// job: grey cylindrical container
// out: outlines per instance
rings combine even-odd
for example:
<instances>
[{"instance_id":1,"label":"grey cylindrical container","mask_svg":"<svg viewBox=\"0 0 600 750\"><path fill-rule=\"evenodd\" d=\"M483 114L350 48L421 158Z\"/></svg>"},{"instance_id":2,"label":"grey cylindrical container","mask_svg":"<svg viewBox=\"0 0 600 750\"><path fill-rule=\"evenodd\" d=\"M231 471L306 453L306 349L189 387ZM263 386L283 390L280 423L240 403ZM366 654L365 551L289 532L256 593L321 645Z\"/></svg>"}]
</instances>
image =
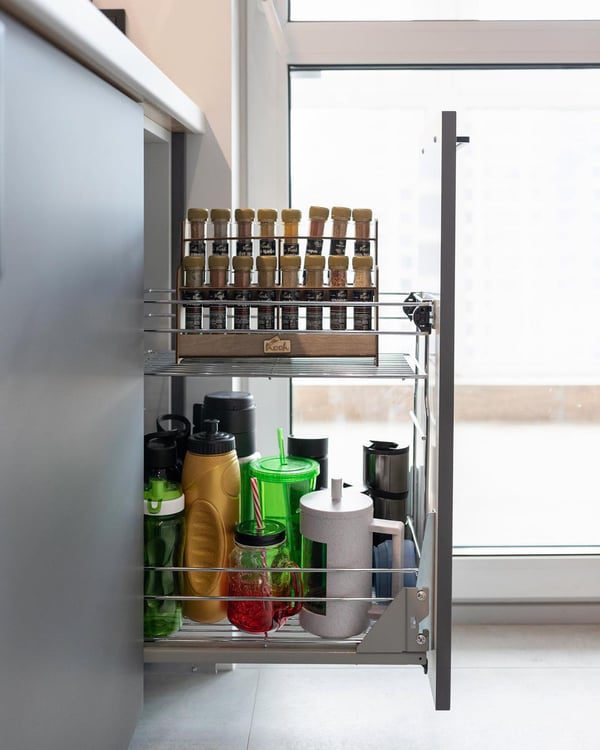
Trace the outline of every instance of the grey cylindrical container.
<instances>
[{"instance_id":1,"label":"grey cylindrical container","mask_svg":"<svg viewBox=\"0 0 600 750\"><path fill-rule=\"evenodd\" d=\"M373 501L375 515L380 518L388 520L405 521L407 513L407 505L409 490L409 446L399 446L396 442L378 441L372 441L369 445L363 445L363 481ZM377 545L386 539L386 535L377 534L374 541Z\"/></svg>"},{"instance_id":2,"label":"grey cylindrical container","mask_svg":"<svg viewBox=\"0 0 600 750\"><path fill-rule=\"evenodd\" d=\"M368 496L352 488L342 489L342 479L332 479L331 489L309 493L300 500L300 528L303 539L302 564L304 568L350 568L363 570L305 574L305 596L323 598L358 597L364 601L345 601L307 602L300 613L300 624L307 631L325 638L345 639L361 633L368 627L372 579L369 569L372 563L372 536L375 531L393 534L393 567L402 568L403 523L373 518L373 504ZM393 579L394 596L402 585L399 575L395 573Z\"/></svg>"},{"instance_id":3,"label":"grey cylindrical container","mask_svg":"<svg viewBox=\"0 0 600 750\"><path fill-rule=\"evenodd\" d=\"M409 484L409 446L400 447L396 442L378 441L372 441L369 445L363 446L363 478L365 486L370 490L375 490L376 493L384 493L389 496L397 496L408 492Z\"/></svg>"}]
</instances>

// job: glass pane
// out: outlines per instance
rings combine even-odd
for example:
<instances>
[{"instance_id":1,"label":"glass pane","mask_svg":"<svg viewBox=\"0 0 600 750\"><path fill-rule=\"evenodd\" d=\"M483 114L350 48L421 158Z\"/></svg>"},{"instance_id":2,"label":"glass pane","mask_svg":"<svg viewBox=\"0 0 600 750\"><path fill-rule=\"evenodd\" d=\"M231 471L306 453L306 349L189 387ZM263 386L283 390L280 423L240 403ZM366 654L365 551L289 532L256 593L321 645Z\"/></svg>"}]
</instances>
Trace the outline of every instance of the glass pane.
<instances>
[{"instance_id":1,"label":"glass pane","mask_svg":"<svg viewBox=\"0 0 600 750\"><path fill-rule=\"evenodd\" d=\"M459 133L471 135L471 144L458 151L455 490L455 541L458 546L596 545L600 503L594 460L600 443L600 338L596 330L600 276L600 70L341 70L291 74L291 164L293 205L305 209L310 205L372 206L380 221L380 276L384 288L399 290L419 288L417 256L417 187L420 138L431 110L456 109L459 113ZM362 444L373 439L410 442L410 387L395 382L306 380L293 383L294 431L330 435L330 474L341 473L348 481L361 482Z\"/></svg>"},{"instance_id":2,"label":"glass pane","mask_svg":"<svg viewBox=\"0 0 600 750\"><path fill-rule=\"evenodd\" d=\"M290 20L295 21L383 21L424 20L588 20L600 18L600 5L597 0L514 0L396 0L304 0L290 0Z\"/></svg>"}]
</instances>

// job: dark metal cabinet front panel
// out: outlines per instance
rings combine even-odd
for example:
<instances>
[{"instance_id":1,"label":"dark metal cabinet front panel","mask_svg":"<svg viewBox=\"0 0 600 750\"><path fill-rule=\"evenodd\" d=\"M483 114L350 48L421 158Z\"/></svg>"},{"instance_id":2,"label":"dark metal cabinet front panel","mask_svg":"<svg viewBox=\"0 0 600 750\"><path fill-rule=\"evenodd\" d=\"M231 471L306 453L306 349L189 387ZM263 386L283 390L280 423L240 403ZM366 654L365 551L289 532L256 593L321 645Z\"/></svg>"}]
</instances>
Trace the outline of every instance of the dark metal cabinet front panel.
<instances>
[{"instance_id":1,"label":"dark metal cabinet front panel","mask_svg":"<svg viewBox=\"0 0 600 750\"><path fill-rule=\"evenodd\" d=\"M142 706L142 626L141 510L143 397L142 364L143 196L143 116L140 106L18 23L0 13L2 200L0 207L0 479L0 653L0 745L7 750L126 750Z\"/></svg>"},{"instance_id":2,"label":"dark metal cabinet front panel","mask_svg":"<svg viewBox=\"0 0 600 750\"><path fill-rule=\"evenodd\" d=\"M422 150L422 190L420 207L422 234L419 249L419 276L435 301L434 327L427 345L428 368L427 402L430 431L427 459L428 471L425 513L420 513L419 520L423 524L428 513L435 513L435 552L434 567L435 593L432 605L431 649L428 653L428 668L436 709L444 710L450 709L452 600L452 558L454 357L456 145L456 112L447 111L436 117L425 137Z\"/></svg>"}]
</instances>

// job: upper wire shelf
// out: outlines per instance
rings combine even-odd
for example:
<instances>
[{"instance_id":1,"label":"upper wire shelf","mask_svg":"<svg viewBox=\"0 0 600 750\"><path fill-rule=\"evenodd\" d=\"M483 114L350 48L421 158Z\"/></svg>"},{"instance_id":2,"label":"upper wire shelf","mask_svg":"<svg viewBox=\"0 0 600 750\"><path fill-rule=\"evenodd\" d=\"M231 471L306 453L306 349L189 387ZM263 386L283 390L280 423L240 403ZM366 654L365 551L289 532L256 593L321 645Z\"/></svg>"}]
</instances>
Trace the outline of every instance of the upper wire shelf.
<instances>
[{"instance_id":1,"label":"upper wire shelf","mask_svg":"<svg viewBox=\"0 0 600 750\"><path fill-rule=\"evenodd\" d=\"M374 357L323 357L301 358L286 357L270 358L183 358L177 361L174 351L163 352L149 351L145 355L144 374L152 376L214 376L288 378L294 377L311 378L331 377L342 378L369 378L415 380L426 378L426 373L419 368L411 354L381 353L378 358L378 365Z\"/></svg>"}]
</instances>

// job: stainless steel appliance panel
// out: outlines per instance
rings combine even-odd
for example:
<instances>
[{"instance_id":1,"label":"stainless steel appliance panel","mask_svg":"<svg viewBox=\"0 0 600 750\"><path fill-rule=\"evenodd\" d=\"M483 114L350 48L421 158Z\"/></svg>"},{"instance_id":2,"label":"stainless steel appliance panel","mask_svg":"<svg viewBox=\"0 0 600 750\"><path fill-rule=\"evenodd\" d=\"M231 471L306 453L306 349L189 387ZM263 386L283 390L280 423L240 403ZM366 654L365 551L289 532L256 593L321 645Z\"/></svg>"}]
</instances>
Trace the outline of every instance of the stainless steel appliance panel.
<instances>
[{"instance_id":1,"label":"stainless steel appliance panel","mask_svg":"<svg viewBox=\"0 0 600 750\"><path fill-rule=\"evenodd\" d=\"M0 457L1 496L0 531L0 664L0 744L7 750L126 750L142 706L142 444L143 116L140 106L6 15L0 13L2 99L0 103L3 195L0 210L0 386L1 402Z\"/></svg>"}]
</instances>

